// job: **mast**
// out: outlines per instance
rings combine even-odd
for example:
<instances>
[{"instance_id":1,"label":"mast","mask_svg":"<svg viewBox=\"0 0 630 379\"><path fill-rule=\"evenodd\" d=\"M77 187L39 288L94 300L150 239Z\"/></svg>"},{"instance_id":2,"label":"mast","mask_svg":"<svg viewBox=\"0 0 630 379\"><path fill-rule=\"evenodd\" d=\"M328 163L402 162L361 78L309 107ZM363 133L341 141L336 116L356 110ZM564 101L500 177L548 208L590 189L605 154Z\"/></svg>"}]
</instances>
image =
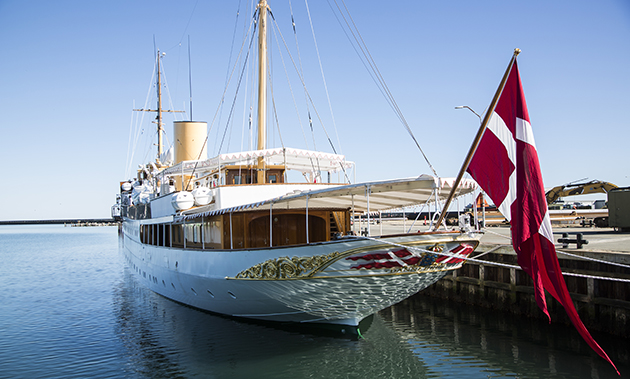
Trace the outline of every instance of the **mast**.
<instances>
[{"instance_id":1,"label":"mast","mask_svg":"<svg viewBox=\"0 0 630 379\"><path fill-rule=\"evenodd\" d=\"M269 9L266 0L260 0L258 5L259 17L259 31L258 40L259 64L258 71L259 75L258 88L258 117L257 121L258 133L258 143L257 150L264 150L266 147L266 129L267 107L267 30L267 13ZM260 156L257 162L257 183L265 183L265 167L264 157Z\"/></svg>"},{"instance_id":2,"label":"mast","mask_svg":"<svg viewBox=\"0 0 630 379\"><path fill-rule=\"evenodd\" d=\"M158 149L156 162L159 162L163 151L163 145L162 136L163 132L162 117L161 94L161 71L160 64L161 56L158 48L157 55L157 116L157 138L158 136L157 147Z\"/></svg>"},{"instance_id":3,"label":"mast","mask_svg":"<svg viewBox=\"0 0 630 379\"><path fill-rule=\"evenodd\" d=\"M160 167L161 163L160 158L163 153L163 137L164 131L162 119L162 112L181 113L185 111L171 110L163 110L161 102L161 68L160 61L166 53L160 53L159 48L157 51L157 77L156 81L157 89L157 109L133 109L133 111L158 112L155 123L157 124L157 146L158 150L157 153L156 162Z\"/></svg>"}]
</instances>

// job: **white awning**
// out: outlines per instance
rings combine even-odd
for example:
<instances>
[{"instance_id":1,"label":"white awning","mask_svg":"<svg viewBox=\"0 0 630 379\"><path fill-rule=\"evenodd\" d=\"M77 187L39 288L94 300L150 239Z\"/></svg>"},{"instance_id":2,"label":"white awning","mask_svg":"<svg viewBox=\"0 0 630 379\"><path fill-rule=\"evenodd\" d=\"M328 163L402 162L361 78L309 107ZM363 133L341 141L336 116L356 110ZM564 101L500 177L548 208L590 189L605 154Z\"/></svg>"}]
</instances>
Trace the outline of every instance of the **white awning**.
<instances>
[{"instance_id":1,"label":"white awning","mask_svg":"<svg viewBox=\"0 0 630 379\"><path fill-rule=\"evenodd\" d=\"M385 211L424 204L433 198L436 192L440 201L447 199L454 182L454 178L436 178L426 174L416 178L401 179L345 185L325 189L291 193L272 199L218 210L206 211L192 209L183 213L182 219L189 219L241 211L254 210L283 209L303 209L307 207L311 209L322 208L349 209L353 207L356 212L372 212ZM455 196L459 196L475 191L477 184L472 180L463 179Z\"/></svg>"},{"instance_id":2,"label":"white awning","mask_svg":"<svg viewBox=\"0 0 630 379\"><path fill-rule=\"evenodd\" d=\"M319 171L337 172L354 166L354 162L346 161L344 155L335 154L291 148L276 148L272 149L258 150L223 154L206 160L196 161L185 161L164 170L163 174L167 175L190 174L193 170L202 171L228 165L240 165L245 166L255 164L258 157L265 157L265 165L286 165L287 169L308 173Z\"/></svg>"}]
</instances>

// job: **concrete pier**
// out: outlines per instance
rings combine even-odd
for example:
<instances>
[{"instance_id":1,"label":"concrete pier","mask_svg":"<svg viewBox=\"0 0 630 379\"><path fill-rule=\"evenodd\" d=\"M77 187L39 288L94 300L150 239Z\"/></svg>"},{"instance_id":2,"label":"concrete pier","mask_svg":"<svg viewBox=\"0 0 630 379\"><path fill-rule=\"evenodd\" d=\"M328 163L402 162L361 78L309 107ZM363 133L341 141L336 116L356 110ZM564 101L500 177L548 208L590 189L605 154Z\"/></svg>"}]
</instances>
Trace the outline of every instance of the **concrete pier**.
<instances>
[{"instance_id":1,"label":"concrete pier","mask_svg":"<svg viewBox=\"0 0 630 379\"><path fill-rule=\"evenodd\" d=\"M499 267L477 262L468 262L461 269L449 274L437 283L415 296L429 296L449 299L460 302L527 316L546 319L546 315L538 308L535 300L532 279L521 269ZM630 339L630 282L626 282L564 275L565 281L579 315L588 329L605 332ZM567 256L560 252L567 252L579 256L630 265L630 234L619 233L607 228L570 227L566 228L554 228L555 243L565 232L571 239L576 239L576 234L581 233L588 244L579 249L573 244L564 249L561 244L556 244L560 266L564 273L574 273L589 276L610 277L630 280L630 269L613 265L585 260L579 257ZM496 227L488 229L473 257L486 253L478 259L486 261L517 265L516 255L511 245L509 227ZM562 305L547 293L548 309L553 322L571 323Z\"/></svg>"}]
</instances>

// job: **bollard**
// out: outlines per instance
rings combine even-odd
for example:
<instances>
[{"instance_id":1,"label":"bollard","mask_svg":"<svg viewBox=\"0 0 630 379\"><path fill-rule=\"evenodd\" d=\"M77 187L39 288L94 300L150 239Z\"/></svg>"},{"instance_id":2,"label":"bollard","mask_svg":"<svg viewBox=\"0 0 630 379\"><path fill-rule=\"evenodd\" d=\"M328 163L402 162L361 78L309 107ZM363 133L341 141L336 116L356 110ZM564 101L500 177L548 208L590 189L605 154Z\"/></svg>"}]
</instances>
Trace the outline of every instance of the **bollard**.
<instances>
[{"instance_id":1,"label":"bollard","mask_svg":"<svg viewBox=\"0 0 630 379\"><path fill-rule=\"evenodd\" d=\"M577 233L576 235L576 239L570 239L568 233L562 233L562 238L558 239L558 243L563 243L562 247L564 248L568 248L570 243L574 243L577 244L577 249L581 249L583 245L588 244L588 241L583 238L583 234L581 233Z\"/></svg>"}]
</instances>

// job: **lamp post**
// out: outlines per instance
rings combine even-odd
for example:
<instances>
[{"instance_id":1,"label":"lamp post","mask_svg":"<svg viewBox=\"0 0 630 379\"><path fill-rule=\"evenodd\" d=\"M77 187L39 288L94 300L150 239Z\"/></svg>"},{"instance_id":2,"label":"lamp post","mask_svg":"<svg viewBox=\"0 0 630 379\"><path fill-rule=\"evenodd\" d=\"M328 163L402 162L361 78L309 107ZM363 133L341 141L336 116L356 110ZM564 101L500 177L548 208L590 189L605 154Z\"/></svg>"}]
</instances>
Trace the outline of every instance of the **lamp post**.
<instances>
[{"instance_id":1,"label":"lamp post","mask_svg":"<svg viewBox=\"0 0 630 379\"><path fill-rule=\"evenodd\" d=\"M483 189L481 192L482 196L482 200L481 204L482 210L482 227L484 228L486 227L485 208L483 199L484 195L483 194ZM479 118L480 122L481 125L482 121L482 117L470 107L466 105L461 105L463 106L456 106L455 109L463 109L465 108L469 110L473 113ZM472 208L475 209L475 214L474 216L476 226L477 224L477 215L476 206ZM477 199L476 198L473 203L473 204L477 205L476 204Z\"/></svg>"},{"instance_id":2,"label":"lamp post","mask_svg":"<svg viewBox=\"0 0 630 379\"><path fill-rule=\"evenodd\" d=\"M461 105L463 106L456 106L455 109L463 109L465 108L469 110L473 113L480 119L480 124L482 120L482 117L476 112L473 109L466 105Z\"/></svg>"}]
</instances>

